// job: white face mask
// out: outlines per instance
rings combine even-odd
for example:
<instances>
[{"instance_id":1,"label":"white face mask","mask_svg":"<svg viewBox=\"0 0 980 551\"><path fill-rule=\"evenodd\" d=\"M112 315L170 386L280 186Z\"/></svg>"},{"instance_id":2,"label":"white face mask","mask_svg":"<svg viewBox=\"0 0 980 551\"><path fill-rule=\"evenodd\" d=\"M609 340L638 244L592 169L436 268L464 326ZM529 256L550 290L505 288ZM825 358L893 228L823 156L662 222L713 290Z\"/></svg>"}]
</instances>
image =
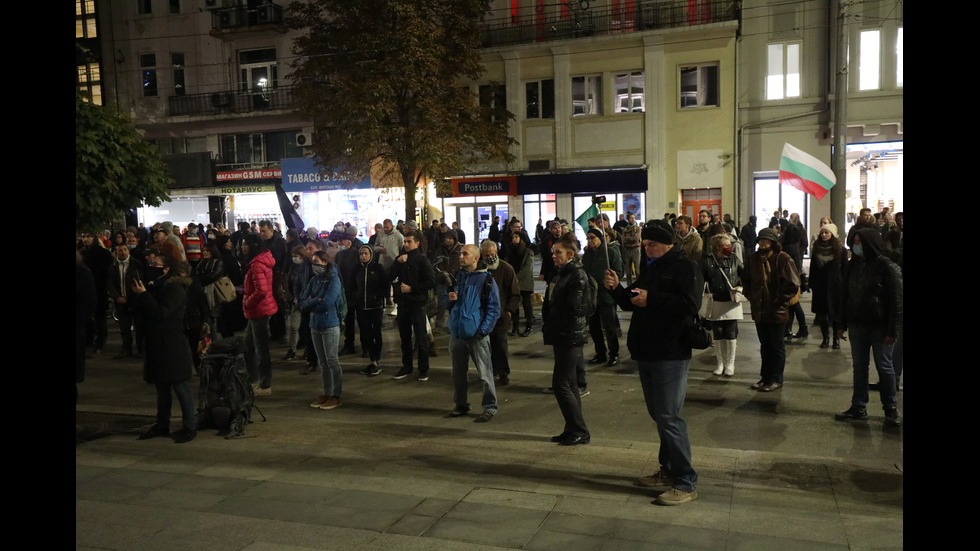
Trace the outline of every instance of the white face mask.
<instances>
[{"instance_id":1,"label":"white face mask","mask_svg":"<svg viewBox=\"0 0 980 551\"><path fill-rule=\"evenodd\" d=\"M294 256L292 259L293 263L298 265L303 263L303 259L299 257Z\"/></svg>"}]
</instances>

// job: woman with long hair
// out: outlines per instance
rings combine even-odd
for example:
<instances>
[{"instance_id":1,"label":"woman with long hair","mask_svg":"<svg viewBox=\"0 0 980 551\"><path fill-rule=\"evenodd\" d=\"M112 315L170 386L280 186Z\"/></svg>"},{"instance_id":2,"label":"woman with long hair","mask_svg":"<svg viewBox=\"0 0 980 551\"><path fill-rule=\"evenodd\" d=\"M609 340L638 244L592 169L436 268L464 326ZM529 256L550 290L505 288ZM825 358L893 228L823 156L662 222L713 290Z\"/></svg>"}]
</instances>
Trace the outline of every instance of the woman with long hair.
<instances>
[{"instance_id":1,"label":"woman with long hair","mask_svg":"<svg viewBox=\"0 0 980 551\"><path fill-rule=\"evenodd\" d=\"M534 290L534 277L532 252L529 247L530 243L525 241L524 233L511 233L511 243L508 249L509 255L506 259L514 269L520 285L520 292L525 322L525 328L521 335L525 337L530 335L533 322L533 309L531 297ZM512 336L517 336L520 318L520 307L513 315Z\"/></svg>"},{"instance_id":2,"label":"woman with long hair","mask_svg":"<svg viewBox=\"0 0 980 551\"><path fill-rule=\"evenodd\" d=\"M272 378L269 323L271 316L279 310L273 292L273 269L275 262L272 254L267 248L260 234L250 233L244 237L241 246L242 254L247 260L247 269L245 275L243 294L243 312L247 322L245 336L245 360L256 396L270 395Z\"/></svg>"}]
</instances>

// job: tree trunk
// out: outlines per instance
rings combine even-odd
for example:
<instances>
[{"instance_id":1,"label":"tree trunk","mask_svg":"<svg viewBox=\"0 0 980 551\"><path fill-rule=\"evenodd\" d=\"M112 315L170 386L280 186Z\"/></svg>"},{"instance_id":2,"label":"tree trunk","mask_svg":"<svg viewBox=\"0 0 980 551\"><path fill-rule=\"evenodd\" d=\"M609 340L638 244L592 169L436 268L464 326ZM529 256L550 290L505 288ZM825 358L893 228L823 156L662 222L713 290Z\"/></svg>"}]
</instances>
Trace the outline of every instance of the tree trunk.
<instances>
[{"instance_id":1,"label":"tree trunk","mask_svg":"<svg viewBox=\"0 0 980 551\"><path fill-rule=\"evenodd\" d=\"M402 170L402 177L405 193L405 221L416 220L415 209L416 211L416 201L417 181L414 170Z\"/></svg>"}]
</instances>

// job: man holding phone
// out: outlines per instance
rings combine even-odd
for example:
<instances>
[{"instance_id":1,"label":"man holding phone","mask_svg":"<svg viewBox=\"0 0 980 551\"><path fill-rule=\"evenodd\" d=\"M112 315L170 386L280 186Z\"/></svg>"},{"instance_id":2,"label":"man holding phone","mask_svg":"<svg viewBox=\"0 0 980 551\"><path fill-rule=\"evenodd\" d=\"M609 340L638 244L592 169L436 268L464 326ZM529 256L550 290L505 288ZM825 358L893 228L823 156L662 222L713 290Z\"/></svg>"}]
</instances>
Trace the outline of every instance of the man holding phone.
<instances>
[{"instance_id":1,"label":"man holding phone","mask_svg":"<svg viewBox=\"0 0 980 551\"><path fill-rule=\"evenodd\" d=\"M619 278L615 271L607 269L603 282L620 308L633 312L627 342L632 358L638 362L640 379L648 412L655 422L661 443L659 457L661 467L656 473L638 478L636 485L647 487L665 486L669 488L658 496L656 502L665 505L679 505L696 499L697 473L691 464L691 449L686 422L680 415L686 394L687 378L692 355L686 334L700 307L703 282L702 270L675 245L673 229L663 220L650 220L641 231L642 244L647 258L645 267L634 284L627 289L619 286Z\"/></svg>"}]
</instances>

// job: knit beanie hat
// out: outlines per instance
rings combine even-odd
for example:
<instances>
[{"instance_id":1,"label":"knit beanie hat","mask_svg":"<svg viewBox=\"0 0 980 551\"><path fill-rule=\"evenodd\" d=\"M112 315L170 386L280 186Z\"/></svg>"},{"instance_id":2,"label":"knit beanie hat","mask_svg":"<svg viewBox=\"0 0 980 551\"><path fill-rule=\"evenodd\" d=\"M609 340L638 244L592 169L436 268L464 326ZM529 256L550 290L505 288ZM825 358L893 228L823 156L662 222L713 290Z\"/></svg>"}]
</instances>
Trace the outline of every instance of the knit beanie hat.
<instances>
[{"instance_id":1,"label":"knit beanie hat","mask_svg":"<svg viewBox=\"0 0 980 551\"><path fill-rule=\"evenodd\" d=\"M827 229L831 233L833 237L839 237L838 229L837 225L832 223L828 223L821 227L820 230Z\"/></svg>"},{"instance_id":2,"label":"knit beanie hat","mask_svg":"<svg viewBox=\"0 0 980 551\"><path fill-rule=\"evenodd\" d=\"M588 235L594 235L599 238L600 242L600 243L604 241L603 231L597 228L592 228L588 231Z\"/></svg>"},{"instance_id":3,"label":"knit beanie hat","mask_svg":"<svg viewBox=\"0 0 980 551\"><path fill-rule=\"evenodd\" d=\"M653 241L664 244L670 244L674 243L674 232L668 223L659 219L655 219L648 222L644 227L641 233L641 239Z\"/></svg>"}]
</instances>

